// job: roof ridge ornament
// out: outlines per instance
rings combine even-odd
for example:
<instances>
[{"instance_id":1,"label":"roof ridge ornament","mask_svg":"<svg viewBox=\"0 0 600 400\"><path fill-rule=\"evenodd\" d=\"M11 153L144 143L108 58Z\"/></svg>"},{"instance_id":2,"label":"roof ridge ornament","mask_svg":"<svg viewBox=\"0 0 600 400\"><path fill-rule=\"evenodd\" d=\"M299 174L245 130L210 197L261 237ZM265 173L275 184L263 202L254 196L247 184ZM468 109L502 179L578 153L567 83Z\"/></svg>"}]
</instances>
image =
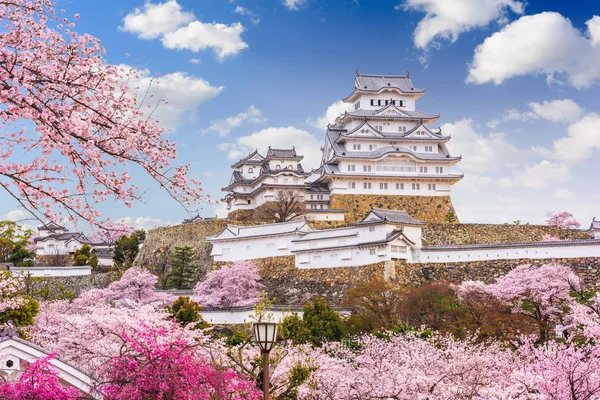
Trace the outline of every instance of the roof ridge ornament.
<instances>
[{"instance_id":1,"label":"roof ridge ornament","mask_svg":"<svg viewBox=\"0 0 600 400\"><path fill-rule=\"evenodd\" d=\"M359 68L356 68L355 72L356 76L359 76L360 75L359 70Z\"/></svg>"},{"instance_id":2,"label":"roof ridge ornament","mask_svg":"<svg viewBox=\"0 0 600 400\"><path fill-rule=\"evenodd\" d=\"M410 78L410 74L411 76L410 71L409 69L406 69L407 75L406 76L409 80Z\"/></svg>"}]
</instances>

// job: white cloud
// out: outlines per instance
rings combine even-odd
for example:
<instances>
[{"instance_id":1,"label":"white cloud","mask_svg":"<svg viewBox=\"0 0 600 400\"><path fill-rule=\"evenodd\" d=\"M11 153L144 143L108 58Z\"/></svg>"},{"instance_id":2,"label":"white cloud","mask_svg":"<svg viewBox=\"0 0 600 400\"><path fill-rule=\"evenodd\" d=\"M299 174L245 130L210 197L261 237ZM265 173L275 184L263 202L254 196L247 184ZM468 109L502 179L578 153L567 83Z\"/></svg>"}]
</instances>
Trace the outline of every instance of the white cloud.
<instances>
[{"instance_id":1,"label":"white cloud","mask_svg":"<svg viewBox=\"0 0 600 400\"><path fill-rule=\"evenodd\" d=\"M600 77L600 46L596 46L600 40L600 21L595 17L587 21L588 31L587 36L573 26L570 20L555 12L544 12L539 14L524 16L487 38L476 49L467 80L468 82L479 83L493 82L500 85L504 80L515 76L535 74L545 75L549 83L557 81L581 89L593 85Z\"/></svg>"},{"instance_id":2,"label":"white cloud","mask_svg":"<svg viewBox=\"0 0 600 400\"><path fill-rule=\"evenodd\" d=\"M453 42L457 40L460 34L475 28L487 26L490 22L495 21L505 24L507 11L511 9L514 13L523 14L523 2L512 0L405 0L403 6L405 10L426 12L425 17L417 24L414 34L414 42L416 47L425 48L437 39L445 39ZM402 6L398 5L394 8L399 10Z\"/></svg>"},{"instance_id":3,"label":"white cloud","mask_svg":"<svg viewBox=\"0 0 600 400\"><path fill-rule=\"evenodd\" d=\"M224 119L210 121L210 126L202 133L215 132L222 136L226 136L231 130L242 125L244 122L257 123L263 123L268 120L262 115L262 111L258 109L252 104L247 111L238 114Z\"/></svg>"},{"instance_id":4,"label":"white cloud","mask_svg":"<svg viewBox=\"0 0 600 400\"><path fill-rule=\"evenodd\" d=\"M518 184L530 188L542 188L553 182L564 182L569 178L570 174L569 166L563 163L552 163L547 160L543 160L539 163L534 165L526 165L522 171L518 171L513 174Z\"/></svg>"},{"instance_id":5,"label":"white cloud","mask_svg":"<svg viewBox=\"0 0 600 400\"><path fill-rule=\"evenodd\" d=\"M519 151L508 139L505 133L498 132L485 134L477 132L471 119L465 119L452 123L447 123L441 126L444 135L451 135L452 138L448 144L449 149L453 155L463 155L462 161L457 164L457 168L469 172L480 174L485 172L513 167L519 162L522 156Z\"/></svg>"},{"instance_id":6,"label":"white cloud","mask_svg":"<svg viewBox=\"0 0 600 400\"><path fill-rule=\"evenodd\" d=\"M533 112L544 119L554 122L572 122L578 120L581 116L583 112L582 108L574 101L570 99L562 99L564 100L545 101L541 104L532 102L528 104L528 105Z\"/></svg>"},{"instance_id":7,"label":"white cloud","mask_svg":"<svg viewBox=\"0 0 600 400\"><path fill-rule=\"evenodd\" d=\"M566 188L557 188L555 192L555 197L558 199L567 201L571 201L576 200L577 196L573 192Z\"/></svg>"},{"instance_id":8,"label":"white cloud","mask_svg":"<svg viewBox=\"0 0 600 400\"><path fill-rule=\"evenodd\" d=\"M189 12L183 12L181 7L176 0L170 0L164 3L154 4L146 2L143 9L137 8L132 12L126 15L123 21L123 26L120 27L121 30L137 34L141 39L154 39L168 32L172 32L181 26L195 20L193 13Z\"/></svg>"},{"instance_id":9,"label":"white cloud","mask_svg":"<svg viewBox=\"0 0 600 400\"><path fill-rule=\"evenodd\" d=\"M219 149L228 152L228 158L235 160L244 156L255 149L258 149L261 154L265 154L269 146L273 148L290 148L295 147L297 154L304 156L302 163L305 170L318 167L321 159L321 154L318 150L322 145L322 141L315 136L304 130L296 128L292 126L286 127L271 127L258 131L246 136L238 137L234 142L222 143L217 146Z\"/></svg>"},{"instance_id":10,"label":"white cloud","mask_svg":"<svg viewBox=\"0 0 600 400\"><path fill-rule=\"evenodd\" d=\"M257 24L261 21L258 15L245 7L240 6L236 6L236 8L232 11L235 13L242 15L248 16L253 24Z\"/></svg>"},{"instance_id":11,"label":"white cloud","mask_svg":"<svg viewBox=\"0 0 600 400\"><path fill-rule=\"evenodd\" d=\"M212 49L219 60L223 60L238 53L248 47L241 37L245 29L239 22L228 25L215 22L205 23L197 20L191 12L183 12L181 7L176 0L169 0L165 3L154 4L150 2L146 3L143 10L138 8L126 15L120 29L136 34L143 39L152 39L160 37L161 41L166 48L180 50L184 49L197 52L207 49Z\"/></svg>"},{"instance_id":12,"label":"white cloud","mask_svg":"<svg viewBox=\"0 0 600 400\"><path fill-rule=\"evenodd\" d=\"M482 187L488 185L492 182L492 178L488 176L479 175L476 173L468 173L460 182L460 186L464 189L468 189L474 192L479 192Z\"/></svg>"},{"instance_id":13,"label":"white cloud","mask_svg":"<svg viewBox=\"0 0 600 400\"><path fill-rule=\"evenodd\" d=\"M509 188L513 186L514 184L513 180L509 178L503 177L505 178L501 178L497 179L497 184L501 187L505 188Z\"/></svg>"},{"instance_id":14,"label":"white cloud","mask_svg":"<svg viewBox=\"0 0 600 400\"><path fill-rule=\"evenodd\" d=\"M213 86L204 79L192 76L182 72L169 73L159 77L153 77L148 69L137 70L137 77L128 80L129 89L136 94L139 102L143 100L151 106L155 105L159 98L166 101L159 104L157 109L153 111L153 107L148 108L154 118L158 119L166 127L173 128L184 114L195 111L200 104L217 96L225 88ZM126 71L135 70L132 66L120 65Z\"/></svg>"},{"instance_id":15,"label":"white cloud","mask_svg":"<svg viewBox=\"0 0 600 400\"><path fill-rule=\"evenodd\" d=\"M335 123L336 118L345 112L352 110L353 105L349 103L345 103L341 100L333 103L327 108L325 114L315 120L309 119L306 122L318 129L323 130L327 129L327 125Z\"/></svg>"},{"instance_id":16,"label":"white cloud","mask_svg":"<svg viewBox=\"0 0 600 400\"><path fill-rule=\"evenodd\" d=\"M12 210L5 214L5 218L3 219L7 220L17 222L21 221L25 219L32 218L32 215L25 211L24 210L16 209L17 210Z\"/></svg>"},{"instance_id":17,"label":"white cloud","mask_svg":"<svg viewBox=\"0 0 600 400\"><path fill-rule=\"evenodd\" d=\"M283 0L283 4L286 9L290 11L296 11L306 4L307 4L308 0Z\"/></svg>"},{"instance_id":18,"label":"white cloud","mask_svg":"<svg viewBox=\"0 0 600 400\"><path fill-rule=\"evenodd\" d=\"M131 226L136 229L140 229L147 230L152 229L157 227L170 225L173 223L159 218L155 218L148 216L144 216L135 218L135 219L129 216L118 219L114 222L119 223L125 224Z\"/></svg>"},{"instance_id":19,"label":"white cloud","mask_svg":"<svg viewBox=\"0 0 600 400\"><path fill-rule=\"evenodd\" d=\"M532 112L521 112L514 108L505 111L505 115L503 119L504 121L511 120L523 121L534 120L539 119L539 117L536 113Z\"/></svg>"},{"instance_id":20,"label":"white cloud","mask_svg":"<svg viewBox=\"0 0 600 400\"><path fill-rule=\"evenodd\" d=\"M587 114L581 119L568 127L567 131L568 135L557 140L554 143L552 152L542 148L535 149L541 154L552 154L553 158L567 162L575 162L583 160L591 156L594 149L600 149L600 115L592 112Z\"/></svg>"},{"instance_id":21,"label":"white cloud","mask_svg":"<svg viewBox=\"0 0 600 400\"><path fill-rule=\"evenodd\" d=\"M495 119L493 120L488 122L487 124L488 128L493 129L495 129L500 125L501 121L500 119Z\"/></svg>"},{"instance_id":22,"label":"white cloud","mask_svg":"<svg viewBox=\"0 0 600 400\"><path fill-rule=\"evenodd\" d=\"M190 58L188 61L193 64L200 64L201 62L201 60L197 58Z\"/></svg>"}]
</instances>

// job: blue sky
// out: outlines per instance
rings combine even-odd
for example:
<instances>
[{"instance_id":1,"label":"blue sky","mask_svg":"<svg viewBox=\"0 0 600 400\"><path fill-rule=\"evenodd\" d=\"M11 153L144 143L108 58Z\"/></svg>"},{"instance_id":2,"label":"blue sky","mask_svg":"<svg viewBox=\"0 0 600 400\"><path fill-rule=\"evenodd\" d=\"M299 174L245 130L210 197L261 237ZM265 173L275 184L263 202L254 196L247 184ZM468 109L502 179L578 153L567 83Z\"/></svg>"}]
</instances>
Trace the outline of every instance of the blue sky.
<instances>
[{"instance_id":1,"label":"blue sky","mask_svg":"<svg viewBox=\"0 0 600 400\"><path fill-rule=\"evenodd\" d=\"M465 179L454 186L453 201L461 220L472 222L542 222L546 211L569 209L586 226L594 215L600 218L600 185L597 176L600 164L600 106L597 95L600 78L600 16L600 6L591 1L447 0L310 0L96 1L71 0L58 3L68 14L82 15L76 31L91 33L103 42L109 62L146 70L148 76L162 73L161 83L171 106L158 112L173 132L168 134L180 144L179 163L192 163L192 175L203 182L204 189L217 200L230 177L230 164L250 149L294 145L305 155L308 166L315 167L324 135L324 125L343 109L338 100L350 92L356 67L365 73L402 74L409 68L415 86L427 88L427 94L416 103L419 110L442 114L436 125L454 136L449 149L464 159L455 169L465 173ZM109 203L101 207L113 218L123 218L141 228L182 221L188 214L140 172L131 171L137 184L146 190L145 201L130 209ZM203 204L201 214L209 216L222 212L220 205ZM20 214L15 205L6 200L3 211L11 218Z\"/></svg>"}]
</instances>

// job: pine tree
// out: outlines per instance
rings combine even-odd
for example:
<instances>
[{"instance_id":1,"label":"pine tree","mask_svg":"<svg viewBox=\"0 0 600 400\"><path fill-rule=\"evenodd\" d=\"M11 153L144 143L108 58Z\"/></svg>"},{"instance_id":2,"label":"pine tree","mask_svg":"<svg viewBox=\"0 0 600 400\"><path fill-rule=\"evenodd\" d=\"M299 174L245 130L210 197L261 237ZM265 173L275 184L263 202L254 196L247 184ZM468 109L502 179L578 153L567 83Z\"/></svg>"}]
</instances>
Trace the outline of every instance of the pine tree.
<instances>
[{"instance_id":1,"label":"pine tree","mask_svg":"<svg viewBox=\"0 0 600 400\"><path fill-rule=\"evenodd\" d=\"M198 268L194 261L194 256L195 254L193 248L189 246L175 247L175 253L172 258L171 263L171 270L168 277L166 285L167 289L191 289L196 281Z\"/></svg>"}]
</instances>

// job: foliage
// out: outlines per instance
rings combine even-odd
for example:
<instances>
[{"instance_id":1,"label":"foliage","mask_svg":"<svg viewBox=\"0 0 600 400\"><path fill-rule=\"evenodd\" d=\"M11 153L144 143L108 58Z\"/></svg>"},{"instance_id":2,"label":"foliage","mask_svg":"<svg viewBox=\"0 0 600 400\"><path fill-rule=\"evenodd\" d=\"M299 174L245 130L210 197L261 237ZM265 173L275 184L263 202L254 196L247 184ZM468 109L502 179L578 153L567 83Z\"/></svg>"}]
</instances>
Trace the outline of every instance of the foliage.
<instances>
[{"instance_id":1,"label":"foliage","mask_svg":"<svg viewBox=\"0 0 600 400\"><path fill-rule=\"evenodd\" d=\"M226 344L229 346L237 346L244 343L248 341L252 338L251 334L249 333L244 329L238 329L234 330L232 335L228 336L226 340Z\"/></svg>"},{"instance_id":2,"label":"foliage","mask_svg":"<svg viewBox=\"0 0 600 400\"><path fill-rule=\"evenodd\" d=\"M39 310L39 305L37 301L28 295L23 295L24 285L24 279L11 276L9 272L2 272L0 275L0 323L4 323L12 319L16 326L25 326L33 324L33 319Z\"/></svg>"},{"instance_id":3,"label":"foliage","mask_svg":"<svg viewBox=\"0 0 600 400\"><path fill-rule=\"evenodd\" d=\"M170 340L164 340L173 336L174 332L163 328L138 330L132 334L123 333L123 347L121 355L112 359L102 367L100 374L105 384L100 385L101 391L106 398L117 400L158 399L192 399L205 400L220 399L224 400L232 398L241 399L259 399L262 395L255 387L254 383L230 369L224 370L217 369L208 364L202 355L195 351L196 343L188 341L184 338L175 337Z\"/></svg>"},{"instance_id":4,"label":"foliage","mask_svg":"<svg viewBox=\"0 0 600 400\"><path fill-rule=\"evenodd\" d=\"M88 244L84 244L80 249L75 250L73 258L73 265L78 266L84 266L88 265L95 269L98 265L98 260L97 255L93 252L93 248Z\"/></svg>"},{"instance_id":5,"label":"foliage","mask_svg":"<svg viewBox=\"0 0 600 400\"><path fill-rule=\"evenodd\" d=\"M580 228L581 224L574 218L572 214L566 211L558 213L552 212L547 212L547 217L546 224L554 226L560 229L575 229Z\"/></svg>"},{"instance_id":6,"label":"foliage","mask_svg":"<svg viewBox=\"0 0 600 400\"><path fill-rule=\"evenodd\" d=\"M139 252L140 242L145 239L145 231L141 230L137 230L128 236L126 235L121 235L116 241L114 245L114 253L113 260L117 268L122 269L127 269L132 266L136 257Z\"/></svg>"},{"instance_id":7,"label":"foliage","mask_svg":"<svg viewBox=\"0 0 600 400\"><path fill-rule=\"evenodd\" d=\"M55 356L51 355L45 358L37 360L31 363L15 383L3 382L0 385L0 398L7 400L76 400L81 398L81 393L75 388L62 386L56 373L49 362Z\"/></svg>"},{"instance_id":8,"label":"foliage","mask_svg":"<svg viewBox=\"0 0 600 400\"><path fill-rule=\"evenodd\" d=\"M16 243L14 246L8 259L8 261L12 263L18 267L26 267L30 268L35 266L33 260L34 256L35 256L33 252L27 250L26 245L22 243Z\"/></svg>"},{"instance_id":9,"label":"foliage","mask_svg":"<svg viewBox=\"0 0 600 400\"><path fill-rule=\"evenodd\" d=\"M287 340L291 340L295 344L310 343L316 346L320 345L326 341L339 341L342 337L342 320L338 313L322 298L315 298L310 302L306 303L303 308L303 315L301 320L296 314L286 317L282 323L282 337Z\"/></svg>"},{"instance_id":10,"label":"foliage","mask_svg":"<svg viewBox=\"0 0 600 400\"><path fill-rule=\"evenodd\" d=\"M31 237L32 233L31 231L20 226L16 222L10 221L0 221L0 262L19 262L26 258L32 258L32 254L28 252L27 256L20 259L15 254L24 250L27 251L26 247L28 242ZM16 246L20 246L20 248L16 250ZM11 257L17 257L17 259L11 259Z\"/></svg>"},{"instance_id":11,"label":"foliage","mask_svg":"<svg viewBox=\"0 0 600 400\"><path fill-rule=\"evenodd\" d=\"M210 271L203 282L199 282L194 289L194 295L196 299L202 306L217 307L229 307L244 306L253 304L257 301L257 297L264 286L259 282L260 278L256 265L250 262L243 261L240 261L224 266L217 270Z\"/></svg>"},{"instance_id":12,"label":"foliage","mask_svg":"<svg viewBox=\"0 0 600 400\"><path fill-rule=\"evenodd\" d=\"M187 296L179 296L171 306L167 307L167 309L173 320L184 327L189 326L190 329L207 328L207 323L202 318L200 314L201 308L199 304L193 301Z\"/></svg>"},{"instance_id":13,"label":"foliage","mask_svg":"<svg viewBox=\"0 0 600 400\"><path fill-rule=\"evenodd\" d=\"M166 286L169 289L175 289L179 290L192 288L197 279L197 272L198 268L194 261L194 251L192 247L188 246L183 246L181 247L175 247L175 253L171 260L171 271L170 271L167 279Z\"/></svg>"},{"instance_id":14,"label":"foliage","mask_svg":"<svg viewBox=\"0 0 600 400\"><path fill-rule=\"evenodd\" d=\"M78 34L74 28L79 14L72 19L58 14L54 9L54 3L47 0L16 0L0 4L0 23L3 28L0 38L0 48L3 52L0 71L3 111L0 115L3 143L1 157L6 160L1 171L3 188L26 210L41 220L55 221L67 214L68 219L80 219L98 225L105 224L95 206L100 202L112 198L127 205L141 197L139 189L131 183L130 168L134 166L146 172L171 196L186 206L191 206L204 196L196 180L187 181L188 166L170 166L176 155L175 144L163 136L163 127L144 111L153 105L134 95L140 88L126 86L141 76L142 72L120 66L108 65L103 58L105 53L98 39L88 34ZM13 156L24 152L33 155L24 162ZM35 129L25 129L32 123Z\"/></svg>"},{"instance_id":15,"label":"foliage","mask_svg":"<svg viewBox=\"0 0 600 400\"><path fill-rule=\"evenodd\" d=\"M445 215L444 219L446 223L453 224L457 222L458 220L454 211L447 211L449 212Z\"/></svg>"}]
</instances>

